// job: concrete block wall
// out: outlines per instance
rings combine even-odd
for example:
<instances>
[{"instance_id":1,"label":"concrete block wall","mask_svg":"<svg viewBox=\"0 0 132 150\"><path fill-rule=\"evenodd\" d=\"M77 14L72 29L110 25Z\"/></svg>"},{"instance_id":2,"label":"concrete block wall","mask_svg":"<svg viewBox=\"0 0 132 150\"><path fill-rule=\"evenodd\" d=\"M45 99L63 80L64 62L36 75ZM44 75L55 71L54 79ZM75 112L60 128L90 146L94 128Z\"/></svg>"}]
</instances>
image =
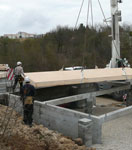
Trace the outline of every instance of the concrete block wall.
<instances>
[{"instance_id":1,"label":"concrete block wall","mask_svg":"<svg viewBox=\"0 0 132 150\"><path fill-rule=\"evenodd\" d=\"M84 135L84 137L91 137L85 139L92 139L92 143L100 144L102 141L102 121L99 117L93 116L88 114L75 111L69 109L63 108L49 104L48 104L45 102L41 102L35 101L34 108L34 119L35 123L39 124L43 124L45 126L50 129L55 130L59 132L64 134L65 136L69 136L73 138L76 138L83 134L79 133L79 131L82 131L77 127L81 127L79 125L79 120L84 118L88 120L89 120L88 127L90 124L89 131L91 132L86 132ZM88 141L84 143L89 143Z\"/></svg>"},{"instance_id":2,"label":"concrete block wall","mask_svg":"<svg viewBox=\"0 0 132 150\"><path fill-rule=\"evenodd\" d=\"M55 130L59 132L65 134L63 135L69 136L73 138L76 138L80 136L80 129L79 127L80 119L84 119L82 118L88 119L88 123L89 122L86 126L86 128L89 127L88 134L89 139L91 136L92 140L93 145L94 144L98 144L102 143L102 124L105 122L121 117L130 113L132 113L132 106L111 112L104 115L99 116L95 116L84 113L79 112L64 108L63 108L49 104L48 104L45 102L41 102L35 101L34 106L34 121L38 124L42 124L50 129ZM22 103L19 96L12 95L8 95L9 99L9 106L13 107L17 112L22 113L23 109ZM87 134L84 134L84 138L86 136L87 138ZM0 97L2 98L2 94ZM86 140L89 141L88 144L90 141L90 140ZM15 107L14 105L15 103ZM92 133L91 131L92 129Z\"/></svg>"},{"instance_id":3,"label":"concrete block wall","mask_svg":"<svg viewBox=\"0 0 132 150\"><path fill-rule=\"evenodd\" d=\"M87 118L88 120L88 114L78 112L71 110L70 110L63 108L51 105L45 103L35 102L34 109L34 119L36 123L45 125L47 127L50 129L59 131L60 132L67 136L69 136L73 138L77 138L78 136L78 121L83 118Z\"/></svg>"},{"instance_id":4,"label":"concrete block wall","mask_svg":"<svg viewBox=\"0 0 132 150\"><path fill-rule=\"evenodd\" d=\"M49 104L48 104L45 102L41 102L35 101L34 106L34 121L38 124L42 124L50 129L52 129L64 134L64 135L69 136L73 138L76 138L83 134L80 133L80 131L79 120L83 118L90 120L88 122L91 124L91 120L93 123L91 126L92 126L92 129L89 126L89 131L84 134L83 133L84 137L91 137L92 139L92 143L101 143L102 129L102 119L99 119L99 118L88 114L75 111L63 108ZM8 100L8 105L14 109L19 113L22 114L23 112L23 106L19 96L18 96L11 94L4 94L0 96L0 97L4 102ZM84 140L86 144L87 143L91 142L91 141ZM87 131L85 128L84 126L84 130ZM91 129L92 131L91 133ZM88 132L88 136L87 134Z\"/></svg>"},{"instance_id":5,"label":"concrete block wall","mask_svg":"<svg viewBox=\"0 0 132 150\"><path fill-rule=\"evenodd\" d=\"M99 116L95 116L84 113L79 112L68 109L53 105L53 102L56 103L56 104L61 102L59 100L58 102L54 100L55 101L51 102L43 102L35 101L34 106L34 119L35 123L40 124L42 124L50 129L52 129L64 134L64 135L69 136L73 138L81 137L86 145L90 145L90 143L95 144L103 143L102 142L102 125L103 123L117 118L132 113L132 106L127 107L122 109L111 112L104 115ZM10 94L0 94L0 102L3 101L6 103L8 99L8 105L17 111L17 112L22 113L23 111L23 106L19 96L14 95Z\"/></svg>"}]
</instances>

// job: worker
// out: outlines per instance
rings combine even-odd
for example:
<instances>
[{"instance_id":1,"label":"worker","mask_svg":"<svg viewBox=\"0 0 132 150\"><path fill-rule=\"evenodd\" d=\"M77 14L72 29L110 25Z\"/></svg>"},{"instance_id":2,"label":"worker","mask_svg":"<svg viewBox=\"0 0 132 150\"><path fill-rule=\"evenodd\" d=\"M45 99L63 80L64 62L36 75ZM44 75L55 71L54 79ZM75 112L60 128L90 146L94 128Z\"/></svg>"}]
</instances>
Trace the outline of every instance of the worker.
<instances>
[{"instance_id":1,"label":"worker","mask_svg":"<svg viewBox=\"0 0 132 150\"><path fill-rule=\"evenodd\" d=\"M32 127L32 123L33 119L32 120L33 108L33 98L35 94L35 90L34 86L30 84L30 80L29 77L25 77L25 86L24 84L22 92L23 94L23 101L24 115L23 119L24 123L30 126L31 127Z\"/></svg>"},{"instance_id":2,"label":"worker","mask_svg":"<svg viewBox=\"0 0 132 150\"><path fill-rule=\"evenodd\" d=\"M121 59L117 59L117 64L118 68L124 68L125 66L124 65L124 61Z\"/></svg>"},{"instance_id":3,"label":"worker","mask_svg":"<svg viewBox=\"0 0 132 150\"><path fill-rule=\"evenodd\" d=\"M18 82L19 82L20 86L20 95L22 93L22 89L24 77L25 77L23 69L22 64L19 60L17 63L17 65L14 70L14 74L15 80L13 87L13 93L15 89Z\"/></svg>"}]
</instances>

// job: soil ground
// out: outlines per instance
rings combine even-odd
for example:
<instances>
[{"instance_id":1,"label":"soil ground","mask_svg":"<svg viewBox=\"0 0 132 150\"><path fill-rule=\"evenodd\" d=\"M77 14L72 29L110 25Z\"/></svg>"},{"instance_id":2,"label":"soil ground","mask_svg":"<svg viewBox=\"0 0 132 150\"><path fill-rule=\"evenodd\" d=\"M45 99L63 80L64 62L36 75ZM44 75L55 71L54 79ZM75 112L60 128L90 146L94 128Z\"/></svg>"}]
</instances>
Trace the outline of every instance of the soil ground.
<instances>
[{"instance_id":1,"label":"soil ground","mask_svg":"<svg viewBox=\"0 0 132 150\"><path fill-rule=\"evenodd\" d=\"M97 116L105 114L116 110L120 109L127 106L123 105L122 104L124 103L115 100L110 97L103 96L105 97L97 97L96 100L96 107L93 108L93 113L92 114Z\"/></svg>"},{"instance_id":2,"label":"soil ground","mask_svg":"<svg viewBox=\"0 0 132 150\"><path fill-rule=\"evenodd\" d=\"M102 96L100 97L96 97L96 107L93 107L92 111L92 115L98 116L101 115L114 111L120 109L124 107L126 107L126 105L123 105L123 102L117 101L108 96ZM87 108L73 108L74 110L87 113Z\"/></svg>"}]
</instances>

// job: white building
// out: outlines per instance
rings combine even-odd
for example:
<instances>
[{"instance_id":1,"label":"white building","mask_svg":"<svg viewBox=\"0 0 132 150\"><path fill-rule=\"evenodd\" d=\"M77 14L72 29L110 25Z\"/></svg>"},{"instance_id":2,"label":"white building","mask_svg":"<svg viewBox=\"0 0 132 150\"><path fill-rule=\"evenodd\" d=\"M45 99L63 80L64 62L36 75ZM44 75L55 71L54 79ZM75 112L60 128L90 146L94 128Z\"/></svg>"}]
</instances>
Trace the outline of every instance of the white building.
<instances>
[{"instance_id":1,"label":"white building","mask_svg":"<svg viewBox=\"0 0 132 150\"><path fill-rule=\"evenodd\" d=\"M4 34L4 38L5 37L12 39L19 39L24 38L22 39L29 38L35 38L36 36L36 34L31 34L24 32L19 32L16 34Z\"/></svg>"}]
</instances>

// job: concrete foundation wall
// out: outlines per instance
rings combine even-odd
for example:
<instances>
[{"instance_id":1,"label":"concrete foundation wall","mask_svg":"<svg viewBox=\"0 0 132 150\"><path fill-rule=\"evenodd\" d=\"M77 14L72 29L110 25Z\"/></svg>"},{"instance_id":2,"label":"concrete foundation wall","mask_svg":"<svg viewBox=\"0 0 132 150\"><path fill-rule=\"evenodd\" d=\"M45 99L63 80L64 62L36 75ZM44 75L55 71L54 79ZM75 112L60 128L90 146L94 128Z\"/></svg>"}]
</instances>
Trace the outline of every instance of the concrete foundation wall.
<instances>
[{"instance_id":1,"label":"concrete foundation wall","mask_svg":"<svg viewBox=\"0 0 132 150\"><path fill-rule=\"evenodd\" d=\"M67 136L69 136L73 138L77 138L78 136L78 123L79 119L85 118L89 119L88 118L89 115L87 114L74 111L59 107L51 105L50 105L43 103L35 102L34 109L34 118L35 122L39 124L43 124L47 127L51 129L56 130L62 133Z\"/></svg>"},{"instance_id":2,"label":"concrete foundation wall","mask_svg":"<svg viewBox=\"0 0 132 150\"><path fill-rule=\"evenodd\" d=\"M106 122L113 120L118 118L132 113L132 106L128 106L130 107L123 108L109 113L102 115L98 117L99 121L103 123Z\"/></svg>"},{"instance_id":3,"label":"concrete foundation wall","mask_svg":"<svg viewBox=\"0 0 132 150\"><path fill-rule=\"evenodd\" d=\"M131 106L121 109L115 111L99 116L95 116L88 114L75 111L57 106L53 105L53 103L57 104L59 103L60 105L60 99L57 103L57 99L53 101L49 102L43 102L35 101L34 106L34 119L35 123L40 124L42 124L50 129L55 130L67 136L69 136L73 138L81 137L86 145L90 145L90 143L95 144L96 144L102 143L102 124L105 122L121 117L128 114L132 113L132 106ZM17 111L17 112L22 114L23 110L23 106L19 96L14 95L10 94L0 94L0 102L6 103L11 107ZM66 99L64 99L65 104L66 103ZM69 97L68 102L70 99ZM88 102L90 102L89 99Z\"/></svg>"}]
</instances>

